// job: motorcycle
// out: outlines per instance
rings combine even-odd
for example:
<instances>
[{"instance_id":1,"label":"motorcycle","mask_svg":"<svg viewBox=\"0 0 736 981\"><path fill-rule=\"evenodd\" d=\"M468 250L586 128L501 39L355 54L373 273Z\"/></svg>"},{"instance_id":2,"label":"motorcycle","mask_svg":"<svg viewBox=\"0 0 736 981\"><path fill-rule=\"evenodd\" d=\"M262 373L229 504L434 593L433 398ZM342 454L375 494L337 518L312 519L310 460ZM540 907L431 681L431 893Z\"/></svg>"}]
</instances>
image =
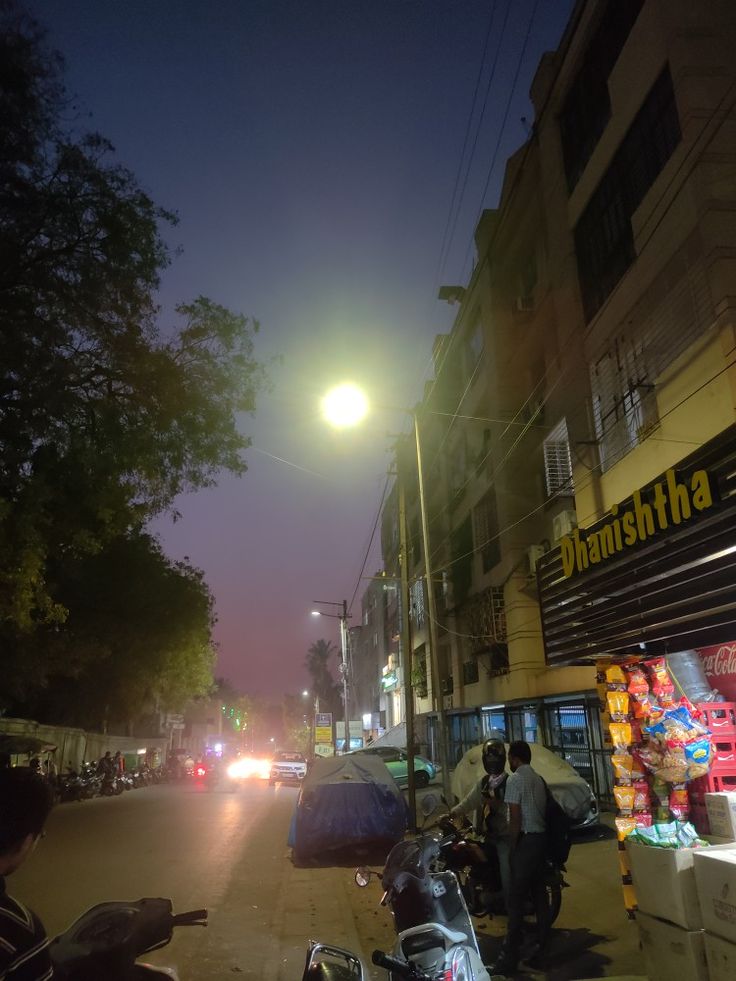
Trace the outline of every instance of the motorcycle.
<instances>
[{"instance_id":1,"label":"motorcycle","mask_svg":"<svg viewBox=\"0 0 736 981\"><path fill-rule=\"evenodd\" d=\"M440 820L439 825L444 836L440 859L442 867L455 873L471 916L477 917L505 915L506 911L497 854L492 851L490 855L481 847L482 839L473 830L471 824L458 829L448 816ZM545 883L547 890L547 906L549 910L549 927L553 924L559 915L562 902L562 890L569 887L564 878L565 867L548 860L545 866ZM533 915L533 908L530 900L528 913Z\"/></svg>"},{"instance_id":2,"label":"motorcycle","mask_svg":"<svg viewBox=\"0 0 736 981\"><path fill-rule=\"evenodd\" d=\"M308 948L302 981L366 981L368 975L360 958L349 950L320 942L310 941ZM371 960L373 964L383 968L393 976L412 981L437 981L436 977L426 972L415 963L386 953L378 949L373 951Z\"/></svg>"},{"instance_id":3,"label":"motorcycle","mask_svg":"<svg viewBox=\"0 0 736 981\"><path fill-rule=\"evenodd\" d=\"M145 898L134 902L108 902L99 904L86 911L67 930L52 941L49 948L54 970L54 977L66 981L134 981L147 978L178 978L175 970L137 962L138 958L151 951L167 945L171 941L174 928L181 926L207 926L207 910L201 909L173 915L171 900L161 898Z\"/></svg>"},{"instance_id":4,"label":"motorcycle","mask_svg":"<svg viewBox=\"0 0 736 981\"><path fill-rule=\"evenodd\" d=\"M441 868L441 855L445 842L435 834L427 833L395 845L388 856L382 873L361 866L356 870L355 881L358 886L366 887L374 876L379 878L385 890L380 903L389 907L393 915L397 938L389 962L383 964L392 975L408 977L441 977L446 981L489 981L489 976L483 964L471 918L456 875L452 870ZM399 961L409 965L407 974L395 966Z\"/></svg>"}]
</instances>

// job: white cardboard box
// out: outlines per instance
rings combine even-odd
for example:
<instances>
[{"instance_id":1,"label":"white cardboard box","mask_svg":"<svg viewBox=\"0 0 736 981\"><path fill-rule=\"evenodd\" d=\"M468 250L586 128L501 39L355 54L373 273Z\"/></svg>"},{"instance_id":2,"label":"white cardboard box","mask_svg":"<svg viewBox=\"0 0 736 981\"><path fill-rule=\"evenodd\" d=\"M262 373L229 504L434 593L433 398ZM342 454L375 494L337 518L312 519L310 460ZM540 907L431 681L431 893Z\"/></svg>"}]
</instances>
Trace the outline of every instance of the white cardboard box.
<instances>
[{"instance_id":1,"label":"white cardboard box","mask_svg":"<svg viewBox=\"0 0 736 981\"><path fill-rule=\"evenodd\" d=\"M699 849L666 849L634 843L627 843L627 850L629 854L632 878L639 910L644 913L676 924L686 930L697 930L703 927L693 865L693 857ZM736 845L730 844L714 846L701 851L713 852L735 849Z\"/></svg>"},{"instance_id":2,"label":"white cardboard box","mask_svg":"<svg viewBox=\"0 0 736 981\"><path fill-rule=\"evenodd\" d=\"M705 941L706 958L708 965L710 981L732 981L736 976L736 945L710 933L704 933Z\"/></svg>"},{"instance_id":3,"label":"white cardboard box","mask_svg":"<svg viewBox=\"0 0 736 981\"><path fill-rule=\"evenodd\" d=\"M639 912L636 917L648 977L650 981L708 981L708 967L706 959L704 935L703 930L689 931L672 924Z\"/></svg>"},{"instance_id":4,"label":"white cardboard box","mask_svg":"<svg viewBox=\"0 0 736 981\"><path fill-rule=\"evenodd\" d=\"M736 846L716 846L696 851L694 859L694 867L698 896L704 928L709 932L736 944Z\"/></svg>"},{"instance_id":5,"label":"white cardboard box","mask_svg":"<svg viewBox=\"0 0 736 981\"><path fill-rule=\"evenodd\" d=\"M721 792L717 793L705 793L705 803L712 835L727 838L731 841L736 840L736 792Z\"/></svg>"}]
</instances>

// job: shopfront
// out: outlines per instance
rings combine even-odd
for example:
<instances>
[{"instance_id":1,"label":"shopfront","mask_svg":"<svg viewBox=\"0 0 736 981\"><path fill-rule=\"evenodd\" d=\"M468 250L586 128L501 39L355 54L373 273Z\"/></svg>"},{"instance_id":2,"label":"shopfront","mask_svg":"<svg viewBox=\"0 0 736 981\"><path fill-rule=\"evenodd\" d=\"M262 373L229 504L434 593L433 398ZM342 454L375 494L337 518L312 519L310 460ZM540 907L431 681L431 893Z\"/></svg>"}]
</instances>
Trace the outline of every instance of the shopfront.
<instances>
[{"instance_id":1,"label":"shopfront","mask_svg":"<svg viewBox=\"0 0 736 981\"><path fill-rule=\"evenodd\" d=\"M551 665L593 661L605 655L643 654L647 656L698 649L712 684L726 695L736 694L736 426L731 427L617 506L592 527L575 531L545 555L538 565L540 605L546 660Z\"/></svg>"}]
</instances>

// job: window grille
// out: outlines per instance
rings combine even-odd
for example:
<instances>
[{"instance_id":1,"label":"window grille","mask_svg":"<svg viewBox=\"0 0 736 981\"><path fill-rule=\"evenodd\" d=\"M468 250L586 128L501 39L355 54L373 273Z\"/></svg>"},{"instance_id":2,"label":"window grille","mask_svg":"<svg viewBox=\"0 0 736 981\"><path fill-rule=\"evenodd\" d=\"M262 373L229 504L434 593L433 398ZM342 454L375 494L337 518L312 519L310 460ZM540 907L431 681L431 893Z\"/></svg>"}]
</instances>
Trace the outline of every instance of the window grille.
<instances>
[{"instance_id":1,"label":"window grille","mask_svg":"<svg viewBox=\"0 0 736 981\"><path fill-rule=\"evenodd\" d=\"M424 623L426 618L425 610L424 587L424 580L420 579L412 583L410 590L411 596L411 617L417 627L421 627Z\"/></svg>"},{"instance_id":2,"label":"window grille","mask_svg":"<svg viewBox=\"0 0 736 981\"><path fill-rule=\"evenodd\" d=\"M562 419L544 441L544 459L547 494L551 496L561 491L573 494L574 490L572 464L566 419Z\"/></svg>"},{"instance_id":3,"label":"window grille","mask_svg":"<svg viewBox=\"0 0 736 981\"><path fill-rule=\"evenodd\" d=\"M479 680L478 660L472 660L463 663L462 667L463 675L463 684L467 685L476 684Z\"/></svg>"}]
</instances>

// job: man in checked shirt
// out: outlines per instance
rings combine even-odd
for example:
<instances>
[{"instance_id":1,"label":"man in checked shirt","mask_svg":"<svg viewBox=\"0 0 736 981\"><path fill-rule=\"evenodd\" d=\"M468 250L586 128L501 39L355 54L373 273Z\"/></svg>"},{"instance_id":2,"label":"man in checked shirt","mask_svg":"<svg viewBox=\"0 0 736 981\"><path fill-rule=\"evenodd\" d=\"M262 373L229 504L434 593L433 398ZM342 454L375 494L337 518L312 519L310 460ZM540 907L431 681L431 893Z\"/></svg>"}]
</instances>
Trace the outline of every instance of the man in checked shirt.
<instances>
[{"instance_id":1,"label":"man in checked shirt","mask_svg":"<svg viewBox=\"0 0 736 981\"><path fill-rule=\"evenodd\" d=\"M48 981L54 974L49 954L47 934L38 917L21 903L7 895L5 888L5 877L17 870L34 848L43 831L44 824L52 806L51 790L45 780L28 768L0 769L0 981Z\"/></svg>"}]
</instances>

